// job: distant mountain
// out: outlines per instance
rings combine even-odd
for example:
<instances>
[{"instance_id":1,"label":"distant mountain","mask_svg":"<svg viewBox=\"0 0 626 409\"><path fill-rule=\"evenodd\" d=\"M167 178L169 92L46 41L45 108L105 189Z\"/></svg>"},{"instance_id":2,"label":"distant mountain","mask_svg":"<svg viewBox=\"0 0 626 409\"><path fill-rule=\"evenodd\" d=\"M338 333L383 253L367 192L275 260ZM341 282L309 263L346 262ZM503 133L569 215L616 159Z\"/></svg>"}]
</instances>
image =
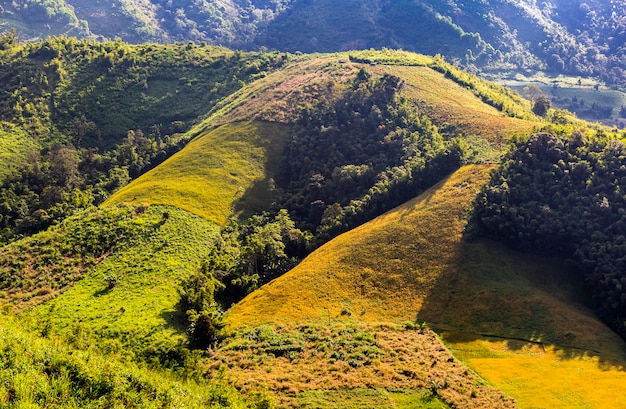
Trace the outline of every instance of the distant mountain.
<instances>
[{"instance_id":1,"label":"distant mountain","mask_svg":"<svg viewBox=\"0 0 626 409\"><path fill-rule=\"evenodd\" d=\"M534 0L472 0L468 1L402 0L348 0L340 2L325 0L205 0L201 1L131 0L48 0L44 2L29 0L16 0L0 5L0 27L7 29L13 27L25 38L35 38L58 34L112 38L119 37L128 42L155 42L194 41L245 49L267 48L293 52L328 52L359 48L398 48L433 55L438 53L468 68L484 70L538 70L584 76L597 76L611 84L626 80L626 4L620 1L580 0L557 0L539 3Z\"/></svg>"}]
</instances>

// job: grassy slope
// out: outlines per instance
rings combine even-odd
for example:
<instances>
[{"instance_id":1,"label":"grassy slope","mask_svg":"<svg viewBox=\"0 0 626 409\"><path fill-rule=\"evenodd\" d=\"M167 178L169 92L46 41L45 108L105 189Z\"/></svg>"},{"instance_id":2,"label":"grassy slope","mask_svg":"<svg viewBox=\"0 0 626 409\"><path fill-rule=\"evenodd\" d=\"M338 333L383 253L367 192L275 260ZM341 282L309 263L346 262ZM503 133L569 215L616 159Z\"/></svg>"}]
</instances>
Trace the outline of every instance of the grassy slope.
<instances>
[{"instance_id":1,"label":"grassy slope","mask_svg":"<svg viewBox=\"0 0 626 409\"><path fill-rule=\"evenodd\" d=\"M38 144L22 130L9 123L2 122L0 125L0 182L8 175L17 170L21 164L25 162L27 154L38 150Z\"/></svg>"},{"instance_id":2,"label":"grassy slope","mask_svg":"<svg viewBox=\"0 0 626 409\"><path fill-rule=\"evenodd\" d=\"M515 398L520 407L609 407L622 392L618 385L626 379L626 374L621 370L626 362L622 341L594 317L590 310L577 301L579 295L563 275L569 273L559 262L516 253L488 241L467 242L461 239L465 223L464 214L477 188L487 180L488 167L471 166L464 168L416 199L366 224L335 239L312 254L295 269L250 295L229 312L227 320L232 328L245 324L290 323L353 321L372 324L383 322L423 319L440 332L450 348L489 382Z\"/></svg>"},{"instance_id":3,"label":"grassy slope","mask_svg":"<svg viewBox=\"0 0 626 409\"><path fill-rule=\"evenodd\" d=\"M407 84L406 92L409 97L414 99L420 111L428 115L436 125L445 129L449 126L451 131L467 136L474 135L479 135L493 143L499 143L506 142L512 136L530 133L537 124L531 121L508 117L493 107L482 102L469 90L451 81L445 79L443 74L427 67L385 66L378 66L372 70L386 72L404 78Z\"/></svg>"},{"instance_id":4,"label":"grassy slope","mask_svg":"<svg viewBox=\"0 0 626 409\"><path fill-rule=\"evenodd\" d=\"M271 203L271 196L267 188L268 175L273 172L282 151L282 147L287 135L287 128L279 125L256 122L231 123L210 131L188 144L185 149L172 157L158 167L143 175L105 201L105 206L114 205L121 202L148 204L168 204L201 216L218 224L224 224L237 208L257 209L261 205ZM257 194L250 194L252 188Z\"/></svg>"},{"instance_id":5,"label":"grassy slope","mask_svg":"<svg viewBox=\"0 0 626 409\"><path fill-rule=\"evenodd\" d=\"M116 351L109 351L105 354L93 346L80 349L56 339L46 339L25 331L15 318L3 315L0 331L0 348L3 352L0 358L0 408L38 408L57 409L120 407L135 408L241 408L248 407L242 396L223 380L215 382L184 380L170 373L141 367L120 357Z\"/></svg>"},{"instance_id":6,"label":"grassy slope","mask_svg":"<svg viewBox=\"0 0 626 409\"><path fill-rule=\"evenodd\" d=\"M138 353L163 350L177 346L184 338L184 323L177 307L179 296L177 290L180 281L199 268L202 259L210 247L218 229L214 223L175 208L162 206L152 206L134 222L147 226L151 233L138 238L119 249L114 249L111 254L93 268L86 272L83 279L49 303L38 307L24 315L38 325L45 322L52 334L59 333L66 335L79 331L90 339L98 337L118 339L124 347ZM108 274L118 277L118 284L109 290L105 278ZM168 212L169 219L163 220L163 212Z\"/></svg>"}]
</instances>

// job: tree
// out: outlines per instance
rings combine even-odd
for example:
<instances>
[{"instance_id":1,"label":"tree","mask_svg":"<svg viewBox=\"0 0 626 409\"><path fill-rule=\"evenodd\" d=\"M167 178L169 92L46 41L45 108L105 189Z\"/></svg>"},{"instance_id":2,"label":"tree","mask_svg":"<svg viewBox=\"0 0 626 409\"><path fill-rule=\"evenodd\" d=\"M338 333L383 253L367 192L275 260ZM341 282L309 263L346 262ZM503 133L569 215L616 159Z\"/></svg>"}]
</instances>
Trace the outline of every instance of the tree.
<instances>
[{"instance_id":1,"label":"tree","mask_svg":"<svg viewBox=\"0 0 626 409\"><path fill-rule=\"evenodd\" d=\"M546 96L544 95L540 95L535 99L534 104L532 109L533 113L534 113L539 116L546 116L546 115L548 111L551 107L551 103L550 99Z\"/></svg>"}]
</instances>

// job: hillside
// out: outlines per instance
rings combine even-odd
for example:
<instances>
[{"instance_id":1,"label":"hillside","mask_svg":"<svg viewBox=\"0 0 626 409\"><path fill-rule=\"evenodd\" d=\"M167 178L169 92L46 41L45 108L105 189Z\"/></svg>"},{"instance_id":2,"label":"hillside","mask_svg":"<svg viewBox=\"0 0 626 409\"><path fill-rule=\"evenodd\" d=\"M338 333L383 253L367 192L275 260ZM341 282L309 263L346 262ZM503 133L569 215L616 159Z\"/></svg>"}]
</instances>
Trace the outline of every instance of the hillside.
<instances>
[{"instance_id":1,"label":"hillside","mask_svg":"<svg viewBox=\"0 0 626 409\"><path fill-rule=\"evenodd\" d=\"M123 202L142 204L168 204L201 216L218 224L225 224L228 218L235 215L234 208L245 209L248 214L269 207L272 201L268 181L276 172L288 130L278 125L261 122L235 122L215 129L190 142L183 151L169 159L158 167L137 179L110 197L103 205L108 206ZM254 188L260 193L246 202L251 195L245 193Z\"/></svg>"},{"instance_id":2,"label":"hillside","mask_svg":"<svg viewBox=\"0 0 626 409\"><path fill-rule=\"evenodd\" d=\"M144 0L96 2L73 0L51 0L44 3L27 0L20 0L4 5L0 11L0 28L16 28L22 36L29 38L44 38L51 35L65 34L93 38L120 38L133 43L151 41L163 42L184 41L204 42L241 49L257 49L261 47L292 52L327 52L385 47L402 49L433 55L439 53L470 68L485 70L527 72L536 70L585 76L597 76L610 83L617 84L624 80L623 47L626 32L622 17L626 12L621 2L592 0L554 1L547 5L525 0L455 1L440 2L435 0L369 2L361 0L352 0L339 3L326 0L304 1L295 0L255 1L242 2L238 0L194 2L186 0L174 3Z\"/></svg>"},{"instance_id":3,"label":"hillside","mask_svg":"<svg viewBox=\"0 0 626 409\"><path fill-rule=\"evenodd\" d=\"M2 90L0 97L0 114L2 118L0 153L5 160L0 167L0 195L3 199L0 223L0 242L8 242L21 235L33 234L61 220L75 210L102 203L111 193L146 171L154 167L182 148L189 139L184 134L199 117L205 114L222 98L240 88L247 81L251 81L284 64L289 55L234 52L223 48L185 44L145 44L134 46L119 41L99 42L57 37L40 42L20 43L10 34L1 36L0 67Z\"/></svg>"},{"instance_id":4,"label":"hillside","mask_svg":"<svg viewBox=\"0 0 626 409\"><path fill-rule=\"evenodd\" d=\"M561 261L517 253L483 237L470 242L462 237L474 200L512 140L522 144L537 130L565 135L576 129L609 140L621 136L616 131L585 123L564 112L549 110L544 117L533 114L533 104L515 93L463 71L441 58L388 50L315 55L232 52L224 49L190 44L129 46L120 41L97 43L60 38L30 45L11 44L3 53L5 74L22 69L40 70L62 61L61 79L6 83L3 106L14 118L3 127L9 157L1 198L5 244L0 247L0 303L22 329L5 324L9 332L47 350L56 344L75 377L61 388L82 382L102 356L150 371L156 381L141 384L175 408L178 403L166 391L173 382L189 381L190 395L203 386L215 397L198 397L218 407L511 407L564 406L566 401L598 408L617 392L608 377L620 381L624 343L590 313L574 280L565 279ZM132 406L123 376L83 399L80 387L72 394L76 402ZM165 105L167 119L184 109L188 118L163 135L156 126L148 135L131 123L147 125ZM7 405L30 404L44 408L52 398L6 392ZM33 355L23 364L33 373L49 374L50 366ZM124 114L132 126L102 139L94 129L127 128L115 119ZM66 117L62 107L82 108L85 117ZM91 111L97 101L114 109ZM545 394L535 392L538 382L546 383ZM103 60L110 68L92 74ZM151 68L149 59L165 60ZM130 97L115 107L125 91Z\"/></svg>"},{"instance_id":5,"label":"hillside","mask_svg":"<svg viewBox=\"0 0 626 409\"><path fill-rule=\"evenodd\" d=\"M613 396L621 396L619 385L626 356L623 343L580 302L579 290L565 277L566 269L558 260L545 259L514 252L488 240L466 241L462 238L468 209L477 189L488 180L490 167L470 166L460 170L419 197L380 217L333 240L313 253L293 270L250 295L228 312L226 320L230 328L276 326L284 331L288 328L334 328L343 324L348 327L391 328L404 322L425 322L437 331L451 350L487 381L514 397L519 407L608 407ZM292 360L290 372L279 372L283 382L308 389L299 379L309 370L315 370L316 377L329 376L325 367L312 369L310 359ZM249 363L231 370L246 383L267 382L269 375L256 372L256 365ZM368 376L350 368L340 387L358 387ZM386 346L385 330L370 330L380 336L379 343ZM386 359L381 358L372 364L372 370L379 371ZM281 366L281 360L270 360L264 364ZM419 365L407 363L412 370L420 373ZM416 342L409 336L404 343ZM438 395L446 397L445 388Z\"/></svg>"}]
</instances>

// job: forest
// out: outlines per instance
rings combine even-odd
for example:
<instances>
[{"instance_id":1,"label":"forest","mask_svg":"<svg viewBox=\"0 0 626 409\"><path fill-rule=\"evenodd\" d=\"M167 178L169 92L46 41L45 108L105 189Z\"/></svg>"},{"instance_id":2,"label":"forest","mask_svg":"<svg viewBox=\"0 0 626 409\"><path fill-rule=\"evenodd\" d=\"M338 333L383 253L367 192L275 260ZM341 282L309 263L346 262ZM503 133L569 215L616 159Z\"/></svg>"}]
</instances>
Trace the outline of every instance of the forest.
<instances>
[{"instance_id":1,"label":"forest","mask_svg":"<svg viewBox=\"0 0 626 409\"><path fill-rule=\"evenodd\" d=\"M583 280L593 305L601 317L617 332L626 338L626 269L626 203L623 191L626 187L626 148L623 143L600 132L593 134L579 129L560 135L548 132L535 133L526 141L519 142L492 177L490 182L477 197L474 216L479 231L504 242L516 249L561 257L571 260L573 278Z\"/></svg>"}]
</instances>

